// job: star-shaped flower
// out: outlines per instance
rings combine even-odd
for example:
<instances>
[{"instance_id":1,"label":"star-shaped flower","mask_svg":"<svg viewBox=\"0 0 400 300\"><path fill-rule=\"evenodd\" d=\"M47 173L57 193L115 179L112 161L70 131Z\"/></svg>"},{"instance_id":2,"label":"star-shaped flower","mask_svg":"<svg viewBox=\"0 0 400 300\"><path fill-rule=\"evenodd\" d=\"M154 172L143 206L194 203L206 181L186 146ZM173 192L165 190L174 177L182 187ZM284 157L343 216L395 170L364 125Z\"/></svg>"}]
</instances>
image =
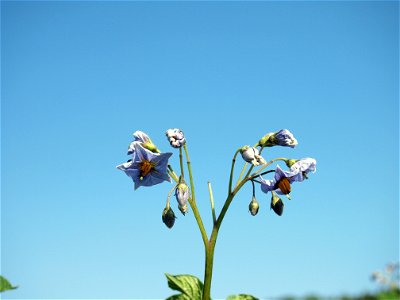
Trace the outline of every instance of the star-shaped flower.
<instances>
[{"instance_id":1,"label":"star-shaped flower","mask_svg":"<svg viewBox=\"0 0 400 300\"><path fill-rule=\"evenodd\" d=\"M172 153L154 153L144 148L140 143L133 144L133 151L134 155L132 160L117 166L117 168L125 172L127 176L131 177L134 182L134 186L135 190L141 186L152 186L160 183L164 181L171 181L167 173L168 160Z\"/></svg>"}]
</instances>

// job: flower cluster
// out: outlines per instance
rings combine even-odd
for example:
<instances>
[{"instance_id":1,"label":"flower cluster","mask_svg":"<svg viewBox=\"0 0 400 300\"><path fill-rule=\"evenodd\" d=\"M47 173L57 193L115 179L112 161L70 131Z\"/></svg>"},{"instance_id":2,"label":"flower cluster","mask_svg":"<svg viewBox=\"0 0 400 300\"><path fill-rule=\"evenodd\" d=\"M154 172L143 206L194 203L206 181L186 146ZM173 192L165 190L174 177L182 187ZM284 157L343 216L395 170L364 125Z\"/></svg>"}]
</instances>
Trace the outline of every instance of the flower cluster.
<instances>
[{"instance_id":1,"label":"flower cluster","mask_svg":"<svg viewBox=\"0 0 400 300\"><path fill-rule=\"evenodd\" d=\"M133 156L128 161L117 166L117 169L124 171L126 175L130 177L133 181L135 190L142 186L152 186L166 181L170 182L171 180L169 175L174 174L170 169L168 161L172 154L171 152L162 153L154 144L148 135L141 131L136 131L133 133L134 141L128 146L128 155ZM188 207L187 203L190 196L189 189L182 176L173 189L178 204L178 208L184 216L188 211ZM183 146L186 141L182 131L176 128L167 130L166 135L172 147L179 148ZM167 196L167 204L162 213L162 220L168 228L172 228L175 222L175 215L171 207L169 201L171 193Z\"/></svg>"},{"instance_id":2,"label":"flower cluster","mask_svg":"<svg viewBox=\"0 0 400 300\"><path fill-rule=\"evenodd\" d=\"M282 199L278 195L286 195L288 199L290 199L291 185L295 182L302 182L303 180L308 178L307 174L316 171L316 160L312 158L294 159L282 159L290 170L284 170L278 165L275 167L273 179L265 179L259 174L259 180L253 177L253 181L260 183L262 192L266 193L271 192L272 194L270 207L274 210L275 213L281 216L283 212L284 204ZM265 159L260 155L264 147L283 146L294 148L298 143L297 140L291 132L285 128L276 132L272 132L264 135L254 147L247 146L241 147L240 152L243 159L254 166L260 166L263 168L267 166ZM249 205L249 209L252 215L255 215L258 210L258 204L257 206L257 210L250 208L255 205L254 194L253 199Z\"/></svg>"}]
</instances>

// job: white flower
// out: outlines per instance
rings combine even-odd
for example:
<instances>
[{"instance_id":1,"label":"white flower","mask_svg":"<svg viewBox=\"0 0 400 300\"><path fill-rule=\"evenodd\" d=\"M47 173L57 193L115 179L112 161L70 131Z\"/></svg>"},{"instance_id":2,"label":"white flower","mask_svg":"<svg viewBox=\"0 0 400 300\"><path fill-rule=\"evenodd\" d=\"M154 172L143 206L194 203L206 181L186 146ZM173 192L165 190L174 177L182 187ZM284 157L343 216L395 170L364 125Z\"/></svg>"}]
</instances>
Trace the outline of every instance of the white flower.
<instances>
[{"instance_id":1,"label":"white flower","mask_svg":"<svg viewBox=\"0 0 400 300\"><path fill-rule=\"evenodd\" d=\"M186 142L183 132L180 129L176 128L172 128L174 129L169 129L166 131L166 135L171 146L175 148L181 148Z\"/></svg>"},{"instance_id":2,"label":"white flower","mask_svg":"<svg viewBox=\"0 0 400 300\"><path fill-rule=\"evenodd\" d=\"M243 159L247 162L252 164L255 166L257 166L261 164L265 164L266 162L263 157L259 154L259 150L257 148L248 146L244 146L240 151Z\"/></svg>"}]
</instances>

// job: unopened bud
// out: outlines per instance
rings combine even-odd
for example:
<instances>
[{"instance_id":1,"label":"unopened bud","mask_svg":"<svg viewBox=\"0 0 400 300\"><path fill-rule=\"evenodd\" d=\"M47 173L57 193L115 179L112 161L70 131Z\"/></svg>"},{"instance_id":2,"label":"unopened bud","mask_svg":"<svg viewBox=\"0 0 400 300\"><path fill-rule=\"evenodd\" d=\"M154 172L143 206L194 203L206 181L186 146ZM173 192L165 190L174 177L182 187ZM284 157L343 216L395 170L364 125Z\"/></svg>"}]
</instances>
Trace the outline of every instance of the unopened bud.
<instances>
[{"instance_id":1,"label":"unopened bud","mask_svg":"<svg viewBox=\"0 0 400 300\"><path fill-rule=\"evenodd\" d=\"M259 150L257 148L248 146L245 146L240 149L240 152L242 156L242 157L246 162L250 163L255 166L257 166L261 164L265 164L266 162L263 157L259 154Z\"/></svg>"},{"instance_id":2,"label":"unopened bud","mask_svg":"<svg viewBox=\"0 0 400 300\"><path fill-rule=\"evenodd\" d=\"M259 210L259 204L255 197L253 195L253 197L250 203L249 204L249 210L252 216L258 215L257 214Z\"/></svg>"},{"instance_id":3,"label":"unopened bud","mask_svg":"<svg viewBox=\"0 0 400 300\"><path fill-rule=\"evenodd\" d=\"M171 146L175 148L181 148L186 142L184 135L184 134L181 130L177 128L172 128L174 129L169 129L166 131L166 135L169 141Z\"/></svg>"},{"instance_id":4,"label":"unopened bud","mask_svg":"<svg viewBox=\"0 0 400 300\"><path fill-rule=\"evenodd\" d=\"M279 196L277 196L275 192L272 191L271 205L271 209L273 209L276 214L280 216L282 215L284 207L284 204L282 200Z\"/></svg>"},{"instance_id":5,"label":"unopened bud","mask_svg":"<svg viewBox=\"0 0 400 300\"><path fill-rule=\"evenodd\" d=\"M169 228L172 228L175 222L176 217L172 209L168 203L167 207L164 208L162 215L162 220L165 225Z\"/></svg>"},{"instance_id":6,"label":"unopened bud","mask_svg":"<svg viewBox=\"0 0 400 300\"><path fill-rule=\"evenodd\" d=\"M179 205L181 206L185 206L188 200L189 196L189 190L188 186L184 183L179 183L176 188L175 193L176 198Z\"/></svg>"}]
</instances>

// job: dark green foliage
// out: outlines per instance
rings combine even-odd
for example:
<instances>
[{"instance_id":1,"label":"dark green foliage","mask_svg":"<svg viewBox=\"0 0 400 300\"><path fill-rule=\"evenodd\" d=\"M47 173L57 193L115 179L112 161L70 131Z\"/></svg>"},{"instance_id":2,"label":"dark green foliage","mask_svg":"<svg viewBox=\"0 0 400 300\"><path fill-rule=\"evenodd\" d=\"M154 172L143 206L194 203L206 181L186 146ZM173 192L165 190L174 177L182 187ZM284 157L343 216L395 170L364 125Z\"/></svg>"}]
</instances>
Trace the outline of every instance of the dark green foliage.
<instances>
[{"instance_id":1,"label":"dark green foliage","mask_svg":"<svg viewBox=\"0 0 400 300\"><path fill-rule=\"evenodd\" d=\"M3 292L9 290L16 289L17 287L12 286L9 281L2 276L0 274L0 292Z\"/></svg>"}]
</instances>

